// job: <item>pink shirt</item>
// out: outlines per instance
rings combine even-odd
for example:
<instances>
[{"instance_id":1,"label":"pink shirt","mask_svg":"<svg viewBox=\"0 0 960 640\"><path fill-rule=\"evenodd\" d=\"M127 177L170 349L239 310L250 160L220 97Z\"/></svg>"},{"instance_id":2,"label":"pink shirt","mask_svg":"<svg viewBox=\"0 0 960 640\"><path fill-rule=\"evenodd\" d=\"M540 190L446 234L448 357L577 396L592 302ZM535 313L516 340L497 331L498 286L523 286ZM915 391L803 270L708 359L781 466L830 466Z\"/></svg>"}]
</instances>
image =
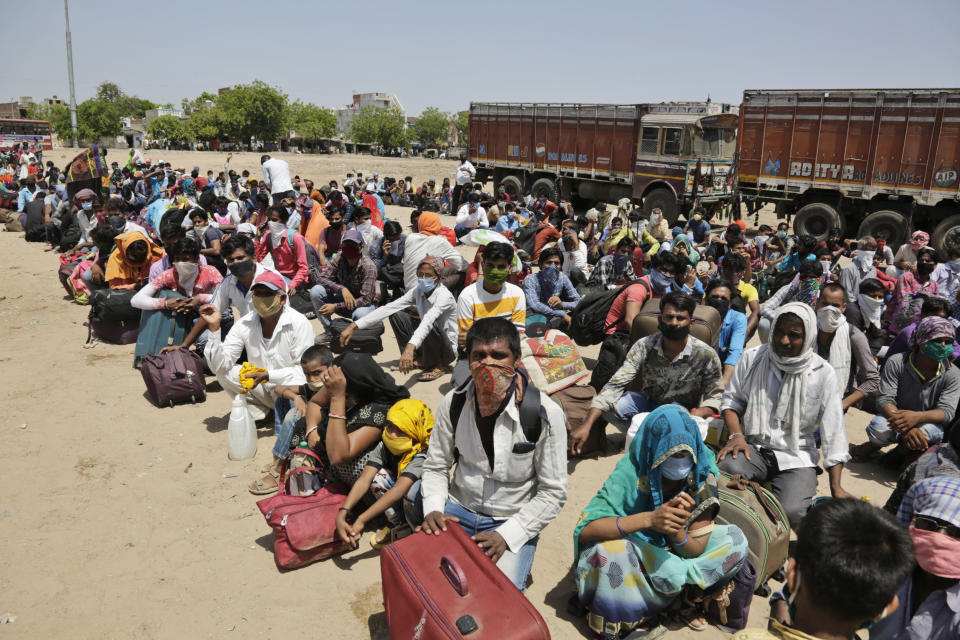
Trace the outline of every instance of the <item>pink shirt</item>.
<instances>
[{"instance_id":1,"label":"pink shirt","mask_svg":"<svg viewBox=\"0 0 960 640\"><path fill-rule=\"evenodd\" d=\"M306 253L305 238L297 232L292 233L292 248L290 245L289 234L276 248L272 248L271 233L267 232L256 246L256 261L261 262L269 252L273 256L274 266L277 271L290 280L289 287L291 291L308 284L309 278L309 268Z\"/></svg>"}]
</instances>

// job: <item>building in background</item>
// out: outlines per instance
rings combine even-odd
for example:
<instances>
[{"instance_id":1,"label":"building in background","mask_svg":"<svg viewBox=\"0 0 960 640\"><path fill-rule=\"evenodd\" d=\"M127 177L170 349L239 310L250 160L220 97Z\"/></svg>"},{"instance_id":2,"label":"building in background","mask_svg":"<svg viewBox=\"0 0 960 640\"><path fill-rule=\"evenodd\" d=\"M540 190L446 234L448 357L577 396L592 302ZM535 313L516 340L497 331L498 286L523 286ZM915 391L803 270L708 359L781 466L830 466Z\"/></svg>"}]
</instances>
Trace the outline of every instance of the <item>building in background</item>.
<instances>
[{"instance_id":1,"label":"building in background","mask_svg":"<svg viewBox=\"0 0 960 640\"><path fill-rule=\"evenodd\" d=\"M161 107L153 109L149 109L145 111L145 116L143 120L144 126L148 126L151 121L157 117L170 115L175 116L181 119L186 119L186 112L182 109Z\"/></svg>"},{"instance_id":2,"label":"building in background","mask_svg":"<svg viewBox=\"0 0 960 640\"><path fill-rule=\"evenodd\" d=\"M336 118L336 127L338 135L345 137L348 136L354 117L359 110L367 106L373 106L378 109L397 108L406 117L405 110L395 94L378 93L353 93L353 103L334 111Z\"/></svg>"}]
</instances>

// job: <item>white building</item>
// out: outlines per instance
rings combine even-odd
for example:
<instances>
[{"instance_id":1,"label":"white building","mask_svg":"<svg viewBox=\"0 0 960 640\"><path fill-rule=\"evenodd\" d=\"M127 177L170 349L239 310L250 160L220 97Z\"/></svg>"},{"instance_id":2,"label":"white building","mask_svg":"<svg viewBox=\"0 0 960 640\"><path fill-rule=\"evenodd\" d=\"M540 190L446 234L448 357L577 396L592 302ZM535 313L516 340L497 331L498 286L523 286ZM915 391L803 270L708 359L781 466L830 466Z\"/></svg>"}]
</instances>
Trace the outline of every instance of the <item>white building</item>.
<instances>
[{"instance_id":1,"label":"white building","mask_svg":"<svg viewBox=\"0 0 960 640\"><path fill-rule=\"evenodd\" d=\"M395 107L406 117L404 109L395 94L379 93L354 93L353 102L345 107L335 110L337 134L348 137L354 115L363 107L370 106L380 109Z\"/></svg>"},{"instance_id":2,"label":"white building","mask_svg":"<svg viewBox=\"0 0 960 640\"><path fill-rule=\"evenodd\" d=\"M161 116L173 115L183 120L186 116L184 109L158 107L160 108L150 109L145 111L144 124L146 126L154 119Z\"/></svg>"}]
</instances>

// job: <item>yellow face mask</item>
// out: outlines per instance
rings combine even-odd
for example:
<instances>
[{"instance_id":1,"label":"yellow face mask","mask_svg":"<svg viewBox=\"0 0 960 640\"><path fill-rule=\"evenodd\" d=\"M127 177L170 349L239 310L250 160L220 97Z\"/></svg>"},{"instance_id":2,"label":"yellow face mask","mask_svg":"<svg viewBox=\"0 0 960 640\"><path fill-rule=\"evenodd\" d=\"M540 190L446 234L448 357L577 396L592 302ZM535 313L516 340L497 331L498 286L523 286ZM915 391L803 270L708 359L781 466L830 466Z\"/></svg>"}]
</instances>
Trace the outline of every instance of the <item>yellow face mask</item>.
<instances>
[{"instance_id":1,"label":"yellow face mask","mask_svg":"<svg viewBox=\"0 0 960 640\"><path fill-rule=\"evenodd\" d=\"M386 448L395 456L402 456L410 450L413 446L412 439L406 435L393 436L385 429L382 434L382 439Z\"/></svg>"},{"instance_id":2,"label":"yellow face mask","mask_svg":"<svg viewBox=\"0 0 960 640\"><path fill-rule=\"evenodd\" d=\"M276 295L272 297L252 296L252 304L255 310L261 318L269 317L280 311L283 305L282 299L280 295Z\"/></svg>"}]
</instances>

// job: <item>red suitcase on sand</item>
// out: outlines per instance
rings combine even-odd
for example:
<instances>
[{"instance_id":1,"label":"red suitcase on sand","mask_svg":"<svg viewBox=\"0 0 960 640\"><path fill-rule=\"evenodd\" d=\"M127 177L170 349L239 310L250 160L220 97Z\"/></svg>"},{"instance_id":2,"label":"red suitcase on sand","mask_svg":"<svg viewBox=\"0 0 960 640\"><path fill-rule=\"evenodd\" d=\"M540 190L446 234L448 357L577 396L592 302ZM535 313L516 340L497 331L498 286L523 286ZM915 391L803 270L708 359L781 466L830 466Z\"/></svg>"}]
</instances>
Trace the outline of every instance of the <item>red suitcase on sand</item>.
<instances>
[{"instance_id":1,"label":"red suitcase on sand","mask_svg":"<svg viewBox=\"0 0 960 640\"><path fill-rule=\"evenodd\" d=\"M384 601L390 637L396 639L441 640L483 639L504 640L549 640L550 636L546 623L536 609L458 525L449 522L447 531L436 536L419 532L385 547L381 552L381 571Z\"/></svg>"}]
</instances>

